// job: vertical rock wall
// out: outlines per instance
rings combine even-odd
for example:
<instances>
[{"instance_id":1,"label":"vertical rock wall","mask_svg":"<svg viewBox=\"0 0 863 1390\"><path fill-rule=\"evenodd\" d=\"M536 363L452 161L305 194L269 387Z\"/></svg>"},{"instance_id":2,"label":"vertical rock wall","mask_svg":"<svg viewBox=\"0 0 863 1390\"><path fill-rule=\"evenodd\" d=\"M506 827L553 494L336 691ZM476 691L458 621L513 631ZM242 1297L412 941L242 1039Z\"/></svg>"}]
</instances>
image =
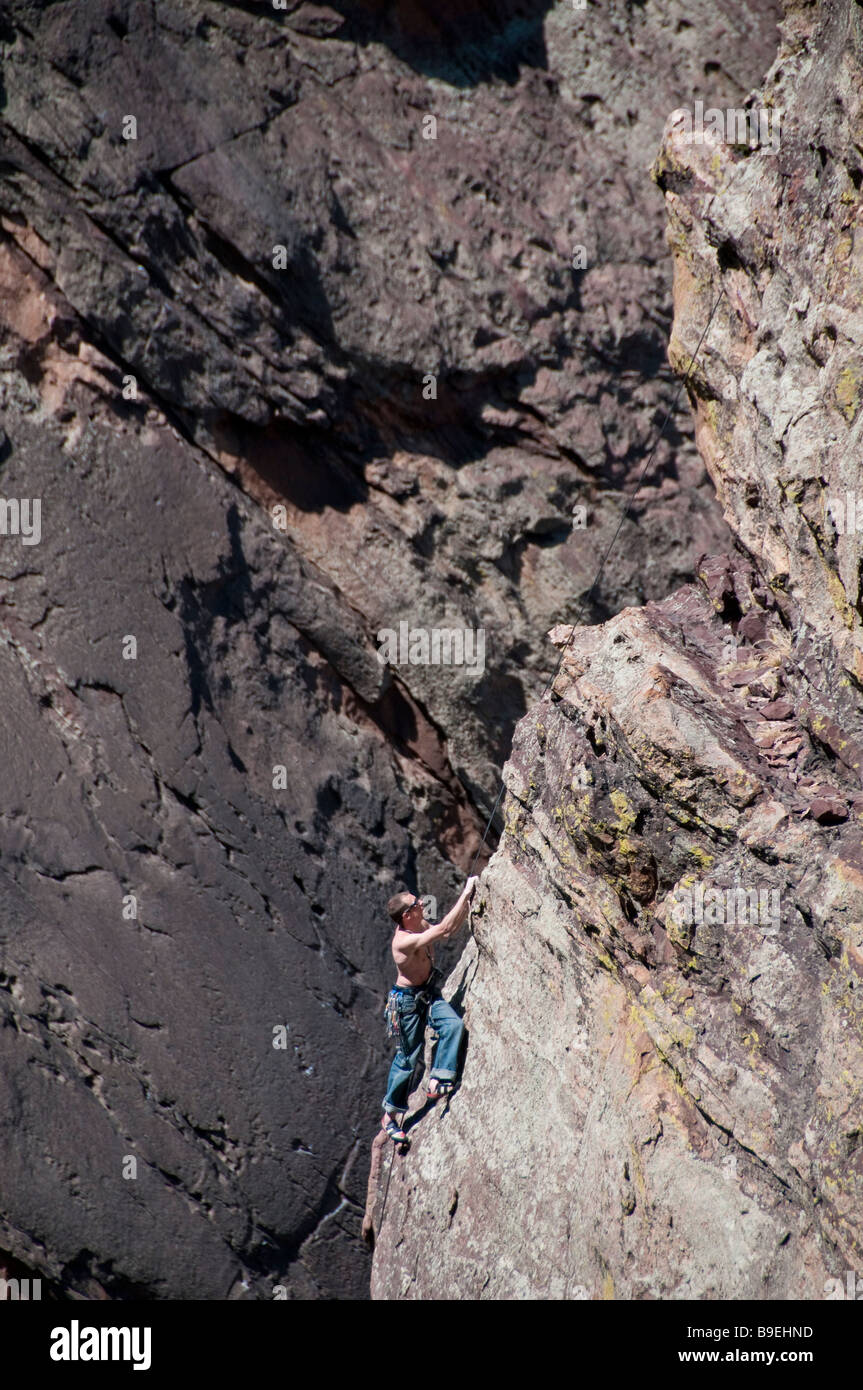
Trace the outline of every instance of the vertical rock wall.
<instances>
[{"instance_id":1,"label":"vertical rock wall","mask_svg":"<svg viewBox=\"0 0 863 1390\"><path fill-rule=\"evenodd\" d=\"M388 1062L378 1017L391 970L381 904L405 883L444 903L470 859L513 727L549 671L548 623L574 614L674 385L664 363L671 294L660 197L644 177L669 109L709 80L719 99L740 101L776 47L773 5L609 5L581 17L567 4L262 5L193 0L10 0L0 17L0 489L5 500L41 501L39 543L0 537L0 674L3 774L0 814L0 1246L67 1295L176 1298L365 1297L369 1262L358 1238L366 1152ZM678 410L597 603L601 615L663 593L727 534L684 409ZM377 633L406 619L412 626L461 624L487 632L485 670L380 666Z\"/></svg>"},{"instance_id":2,"label":"vertical rock wall","mask_svg":"<svg viewBox=\"0 0 863 1390\"><path fill-rule=\"evenodd\" d=\"M781 52L754 105L782 113L779 146L695 139L680 114L671 119L654 173L666 196L676 279L671 361L684 373L715 303L716 314L690 383L700 446L739 544L733 552L700 562L696 583L596 628L559 627L550 635L565 654L553 691L520 722L507 772L506 830L473 915L473 939L451 980L463 999L469 1036L463 1085L448 1109L418 1123L410 1156L394 1168L373 1267L375 1298L820 1298L863 1261L863 834L860 534L847 523L860 480L861 246L863 12L857 4L789 5Z\"/></svg>"}]
</instances>

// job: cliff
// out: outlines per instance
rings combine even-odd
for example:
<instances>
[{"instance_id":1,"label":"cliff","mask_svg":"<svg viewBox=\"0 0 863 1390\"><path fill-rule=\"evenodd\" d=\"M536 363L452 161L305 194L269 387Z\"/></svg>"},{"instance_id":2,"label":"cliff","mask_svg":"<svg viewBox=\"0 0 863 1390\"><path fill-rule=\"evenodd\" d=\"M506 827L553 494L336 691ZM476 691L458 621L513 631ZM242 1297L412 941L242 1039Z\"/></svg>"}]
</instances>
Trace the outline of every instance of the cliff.
<instances>
[{"instance_id":1,"label":"cliff","mask_svg":"<svg viewBox=\"0 0 863 1390\"><path fill-rule=\"evenodd\" d=\"M512 732L552 668L547 626L573 617L674 385L664 363L671 294L660 198L644 177L669 108L708 78L718 100L739 102L775 53L775 5L679 3L577 14L569 4L432 0L273 6L237 0L87 0L86 6L10 0L0 17L0 316L3 498L41 502L39 542L6 533L0 546L0 692L4 709L0 841L0 1244L65 1296L171 1298L366 1297L369 1260L359 1238L367 1155L388 1060L379 1017L391 970L382 904L403 885L446 903L470 859ZM678 409L594 608L599 618L668 591L728 535L684 409ZM485 669L380 665L377 633L401 623L484 629Z\"/></svg>"},{"instance_id":2,"label":"cliff","mask_svg":"<svg viewBox=\"0 0 863 1390\"><path fill-rule=\"evenodd\" d=\"M551 691L519 723L506 773L506 827L472 916L473 937L449 983L463 1004L469 1037L463 1083L450 1105L416 1124L410 1156L393 1164L383 1222L378 1187L374 1298L823 1298L826 1282L863 1261L863 740L860 497L863 246L863 13L857 4L788 5L780 52L752 106L781 114L781 138L757 145L695 136L692 121L671 113L653 175L664 193L675 276L670 361L683 374L716 306L689 388L699 446L735 540L727 553L699 561L694 583L591 629L558 625L549 636L565 657Z\"/></svg>"}]
</instances>

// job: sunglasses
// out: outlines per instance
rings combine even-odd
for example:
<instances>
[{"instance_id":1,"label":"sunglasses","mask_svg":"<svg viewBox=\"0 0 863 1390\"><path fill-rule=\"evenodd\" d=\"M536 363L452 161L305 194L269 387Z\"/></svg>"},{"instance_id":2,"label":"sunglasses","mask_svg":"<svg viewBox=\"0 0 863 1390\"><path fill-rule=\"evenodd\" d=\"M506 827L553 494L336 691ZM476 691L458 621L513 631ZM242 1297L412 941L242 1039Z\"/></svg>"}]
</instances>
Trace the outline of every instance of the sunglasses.
<instances>
[{"instance_id":1,"label":"sunglasses","mask_svg":"<svg viewBox=\"0 0 863 1390\"><path fill-rule=\"evenodd\" d=\"M414 907L419 904L421 900L419 898L415 898L413 902L409 904L403 909L399 915L399 920L401 920L405 914L409 911Z\"/></svg>"}]
</instances>

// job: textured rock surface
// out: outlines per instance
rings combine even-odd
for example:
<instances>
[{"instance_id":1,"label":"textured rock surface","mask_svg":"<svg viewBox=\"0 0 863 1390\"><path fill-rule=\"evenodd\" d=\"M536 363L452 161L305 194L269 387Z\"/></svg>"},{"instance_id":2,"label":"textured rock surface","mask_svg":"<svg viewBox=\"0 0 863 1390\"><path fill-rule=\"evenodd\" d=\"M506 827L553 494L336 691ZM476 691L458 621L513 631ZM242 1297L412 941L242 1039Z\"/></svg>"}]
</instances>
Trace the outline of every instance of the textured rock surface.
<instances>
[{"instance_id":1,"label":"textured rock surface","mask_svg":"<svg viewBox=\"0 0 863 1390\"><path fill-rule=\"evenodd\" d=\"M488 671L480 683L426 666L403 672L415 699L446 735L455 770L472 791L490 792L513 725L546 672L547 652L538 635L575 608L620 511L616 490L642 462L672 388L663 367L668 325L668 273L660 201L644 177L669 110L709 77L717 100L739 99L768 66L775 43L771 8L699 6L696 38L686 4L579 16L568 7L477 6L467 30L460 8L437 34L438 6L303 7L284 17L221 4L136 5L97 0L91 7L14 4L6 67L7 231L44 267L97 345L138 376L154 400L262 501L288 505L288 538L326 571L371 635L404 617L417 626L456 622L487 631ZM598 599L600 613L667 592L724 533L682 410L660 448L646 489ZM365 698L373 699L381 674L360 649L352 658ZM138 140L122 140L122 116L136 111ZM439 375L437 401L422 398L425 373ZM589 530L572 529L572 506L585 505ZM422 139L424 115L437 115L437 140ZM289 268L273 270L273 245L285 246ZM585 247L586 269L572 271L573 247Z\"/></svg>"},{"instance_id":2,"label":"textured rock surface","mask_svg":"<svg viewBox=\"0 0 863 1390\"><path fill-rule=\"evenodd\" d=\"M42 498L41 544L6 535L0 548L2 658L0 1246L63 1290L86 1296L265 1297L281 1282L293 1297L364 1296L369 1264L358 1239L365 1145L387 1066L378 1014L389 970L380 904L402 882L444 899L476 846L478 815L513 727L549 670L548 624L573 617L674 385L663 364L671 284L660 198L645 177L669 110L708 83L716 100L737 100L768 66L776 41L770 4L606 6L584 19L565 5L300 5L284 16L254 4L90 0L84 5L13 0L2 10L0 476L4 498ZM597 601L599 615L666 592L727 535L683 410L678 409ZM486 627L488 667L482 680L428 666L381 671L375 633L400 621ZM287 531L275 532L264 507L285 504ZM290 1024L286 1051L272 1049L273 1027ZM573 505L587 506L587 528L570 530ZM421 395L426 372L438 373L437 400ZM437 115L437 141L421 139L425 115ZM571 270L573 245L586 246L587 269ZM273 766L287 766L288 787L273 790ZM122 1179L125 1156L138 1158L138 1178ZM284 245L288 269L273 269L273 245ZM137 117L137 141L121 137L127 115ZM138 638L137 660L122 659L127 635ZM122 916L126 894L137 896L138 918Z\"/></svg>"},{"instance_id":3,"label":"textured rock surface","mask_svg":"<svg viewBox=\"0 0 863 1390\"><path fill-rule=\"evenodd\" d=\"M655 173L666 194L676 275L672 360L683 369L721 288L724 292L692 386L701 447L746 558L725 555L701 563L696 584L596 628L552 632L565 657L551 694L520 722L507 772L506 833L485 877L471 944L451 981L462 993L470 1036L463 1085L449 1110L419 1124L409 1160L394 1170L373 1269L376 1298L813 1298L863 1260L863 706L860 679L860 535L837 534L828 501L859 486L861 338L861 23L859 5L793 6L761 100L784 111L779 150L695 144L672 122Z\"/></svg>"}]
</instances>

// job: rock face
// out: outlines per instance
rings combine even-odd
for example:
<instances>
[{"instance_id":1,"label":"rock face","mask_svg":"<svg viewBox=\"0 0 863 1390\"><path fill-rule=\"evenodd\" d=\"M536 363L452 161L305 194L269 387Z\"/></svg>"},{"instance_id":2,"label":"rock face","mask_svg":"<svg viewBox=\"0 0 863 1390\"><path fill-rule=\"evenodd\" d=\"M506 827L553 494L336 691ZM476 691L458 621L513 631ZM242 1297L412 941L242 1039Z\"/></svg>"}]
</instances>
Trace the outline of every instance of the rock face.
<instances>
[{"instance_id":1,"label":"rock face","mask_svg":"<svg viewBox=\"0 0 863 1390\"><path fill-rule=\"evenodd\" d=\"M564 659L551 693L520 722L507 772L506 831L484 879L470 944L451 981L463 1000L469 1037L463 1085L448 1110L418 1124L410 1157L394 1169L375 1256L372 1294L378 1298L815 1298L863 1262L863 702L861 698L861 542L848 510L859 503L861 310L863 30L859 5L789 5L781 51L756 105L783 111L778 149L695 140L679 115L670 120L654 174L665 193L676 273L671 361L683 372L719 295L716 313L691 383L700 447L738 542L735 552L700 562L696 581L664 601L625 611L601 627L552 631Z\"/></svg>"},{"instance_id":2,"label":"rock face","mask_svg":"<svg viewBox=\"0 0 863 1390\"><path fill-rule=\"evenodd\" d=\"M368 1145L387 1065L379 1014L390 971L381 903L404 884L444 902L472 856L512 729L552 668L546 627L574 618L675 385L663 367L670 303L661 200L645 177L669 110L709 86L714 100L739 102L775 53L774 7L680 3L580 15L567 5L404 3L269 6L196 0L89 0L86 6L10 0L1 14L0 475L4 500L40 504L40 537L22 535L7 507L0 547L4 788L0 794L0 1246L63 1296L156 1297L365 1297L369 1260L358 1238ZM677 410L606 574L593 617L664 595L729 536L682 408ZM484 670L379 664L378 633L410 626L466 626L486 633ZM829 821L844 793L832 773L817 813Z\"/></svg>"}]
</instances>

